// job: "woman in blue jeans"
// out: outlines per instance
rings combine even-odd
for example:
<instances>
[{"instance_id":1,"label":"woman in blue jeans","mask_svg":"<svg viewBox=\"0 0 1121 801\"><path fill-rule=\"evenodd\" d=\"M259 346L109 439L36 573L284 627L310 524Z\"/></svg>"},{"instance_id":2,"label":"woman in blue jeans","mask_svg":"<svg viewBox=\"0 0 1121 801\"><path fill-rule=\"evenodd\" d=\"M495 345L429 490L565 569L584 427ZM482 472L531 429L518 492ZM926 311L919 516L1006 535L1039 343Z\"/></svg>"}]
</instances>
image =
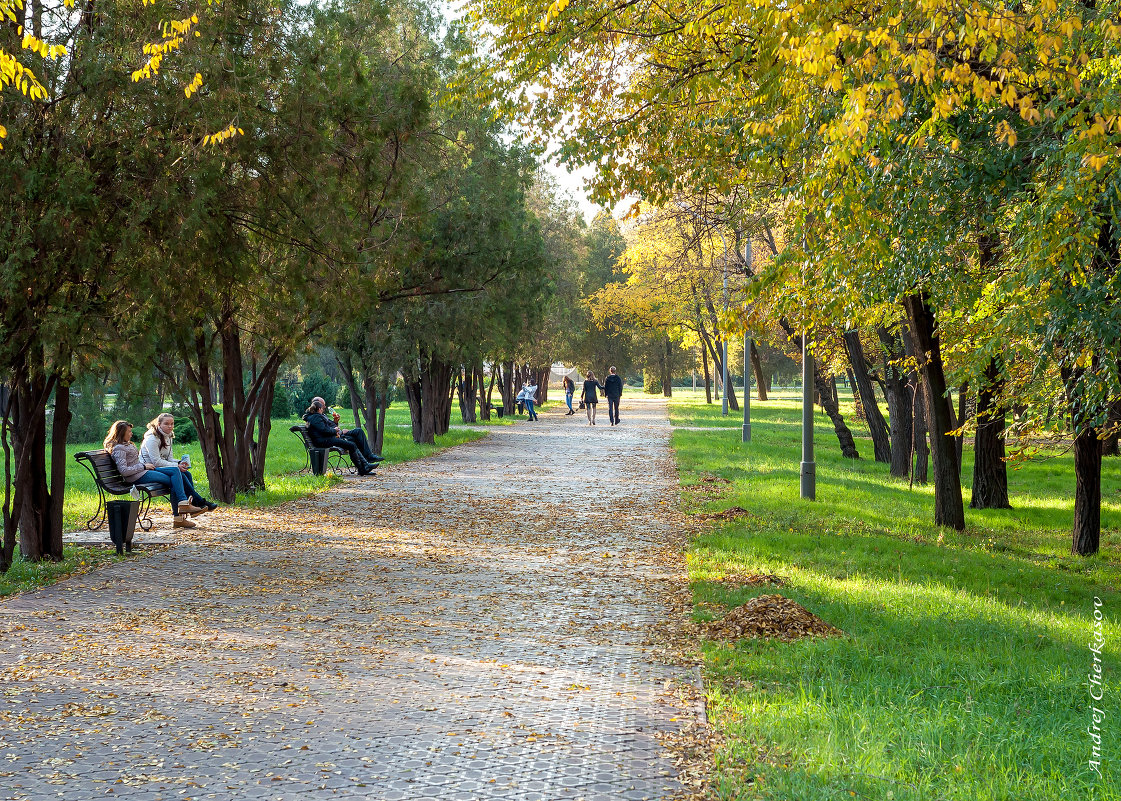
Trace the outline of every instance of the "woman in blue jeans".
<instances>
[{"instance_id":1,"label":"woman in blue jeans","mask_svg":"<svg viewBox=\"0 0 1121 801\"><path fill-rule=\"evenodd\" d=\"M132 437L133 425L125 421L115 421L110 427L103 444L106 450L112 457L122 477L127 483L148 482L157 483L170 489L173 515L173 527L194 528L196 524L187 518L187 514L198 514L207 508L194 506L186 493L182 474L178 467L172 468L157 468L154 464L141 462L138 450L131 441Z\"/></svg>"}]
</instances>

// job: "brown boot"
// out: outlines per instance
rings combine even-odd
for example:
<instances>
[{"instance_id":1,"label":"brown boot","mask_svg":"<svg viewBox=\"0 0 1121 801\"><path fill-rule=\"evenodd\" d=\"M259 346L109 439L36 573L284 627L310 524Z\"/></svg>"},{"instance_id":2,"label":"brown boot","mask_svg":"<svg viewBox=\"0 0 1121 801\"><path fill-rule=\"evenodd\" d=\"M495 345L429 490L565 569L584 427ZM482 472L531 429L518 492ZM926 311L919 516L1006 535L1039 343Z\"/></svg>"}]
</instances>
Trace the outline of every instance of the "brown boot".
<instances>
[{"instance_id":1,"label":"brown boot","mask_svg":"<svg viewBox=\"0 0 1121 801\"><path fill-rule=\"evenodd\" d=\"M187 518L185 514L178 514L173 516L173 528L195 528L197 524L191 520ZM180 507L182 510L182 505Z\"/></svg>"},{"instance_id":2,"label":"brown boot","mask_svg":"<svg viewBox=\"0 0 1121 801\"><path fill-rule=\"evenodd\" d=\"M185 501L178 504L178 510L180 515L189 514L196 514L206 510L206 508L195 506L189 502Z\"/></svg>"}]
</instances>

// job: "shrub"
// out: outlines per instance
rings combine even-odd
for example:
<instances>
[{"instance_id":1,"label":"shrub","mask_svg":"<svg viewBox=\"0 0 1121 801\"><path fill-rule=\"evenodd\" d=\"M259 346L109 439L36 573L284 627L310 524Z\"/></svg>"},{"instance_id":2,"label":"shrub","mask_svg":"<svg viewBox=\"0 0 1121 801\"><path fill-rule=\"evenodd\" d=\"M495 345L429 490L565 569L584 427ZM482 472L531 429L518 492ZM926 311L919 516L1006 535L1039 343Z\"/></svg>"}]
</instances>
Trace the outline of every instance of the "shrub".
<instances>
[{"instance_id":1,"label":"shrub","mask_svg":"<svg viewBox=\"0 0 1121 801\"><path fill-rule=\"evenodd\" d=\"M322 397L330 403L336 396L339 387L319 370L305 376L293 399L293 409L296 415L302 415L310 404L311 398L318 396Z\"/></svg>"},{"instance_id":2,"label":"shrub","mask_svg":"<svg viewBox=\"0 0 1121 801\"><path fill-rule=\"evenodd\" d=\"M293 416L292 396L287 388L283 383L277 382L274 386L274 395L270 412L270 418L287 418Z\"/></svg>"},{"instance_id":3,"label":"shrub","mask_svg":"<svg viewBox=\"0 0 1121 801\"><path fill-rule=\"evenodd\" d=\"M663 390L660 378L655 371L647 369L643 371L644 382L643 387L644 394L661 394Z\"/></svg>"},{"instance_id":4,"label":"shrub","mask_svg":"<svg viewBox=\"0 0 1121 801\"><path fill-rule=\"evenodd\" d=\"M352 409L350 397L349 387L344 384L339 387L339 388L335 397L334 405L340 408L348 409Z\"/></svg>"},{"instance_id":5,"label":"shrub","mask_svg":"<svg viewBox=\"0 0 1121 801\"><path fill-rule=\"evenodd\" d=\"M197 441L198 434L193 422L190 417L186 406L179 405L170 407L167 412L173 415L175 419L174 431L175 443L179 445L185 445Z\"/></svg>"}]
</instances>

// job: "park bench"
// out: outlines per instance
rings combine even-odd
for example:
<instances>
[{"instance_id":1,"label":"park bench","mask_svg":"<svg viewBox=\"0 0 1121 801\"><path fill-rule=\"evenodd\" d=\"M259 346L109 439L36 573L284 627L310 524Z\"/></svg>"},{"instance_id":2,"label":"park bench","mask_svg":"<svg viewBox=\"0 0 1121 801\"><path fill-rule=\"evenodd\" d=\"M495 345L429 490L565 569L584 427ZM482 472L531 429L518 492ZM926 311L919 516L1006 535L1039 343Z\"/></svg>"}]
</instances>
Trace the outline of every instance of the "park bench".
<instances>
[{"instance_id":1,"label":"park bench","mask_svg":"<svg viewBox=\"0 0 1121 801\"><path fill-rule=\"evenodd\" d=\"M299 438L304 446L306 459L304 467L298 472L301 474L312 473L316 475L322 475L325 467L329 467L337 472L354 472L354 468L349 463L347 452L338 446L333 446L329 448L322 448L314 445L311 440L306 426L294 425L289 430Z\"/></svg>"},{"instance_id":2,"label":"park bench","mask_svg":"<svg viewBox=\"0 0 1121 801\"><path fill-rule=\"evenodd\" d=\"M504 415L504 407L501 405L489 404L490 411L495 414L498 418L502 418Z\"/></svg>"},{"instance_id":3,"label":"park bench","mask_svg":"<svg viewBox=\"0 0 1121 801\"><path fill-rule=\"evenodd\" d=\"M138 482L130 485L122 477L111 455L104 450L95 450L75 453L75 459L86 468L93 478L98 491L99 501L97 512L86 523L88 530L98 530L106 521L106 495L130 495L134 486L143 496L138 521L143 531L148 531L153 527L153 522L148 515L153 497L170 495L170 489L158 483L152 482Z\"/></svg>"}]
</instances>

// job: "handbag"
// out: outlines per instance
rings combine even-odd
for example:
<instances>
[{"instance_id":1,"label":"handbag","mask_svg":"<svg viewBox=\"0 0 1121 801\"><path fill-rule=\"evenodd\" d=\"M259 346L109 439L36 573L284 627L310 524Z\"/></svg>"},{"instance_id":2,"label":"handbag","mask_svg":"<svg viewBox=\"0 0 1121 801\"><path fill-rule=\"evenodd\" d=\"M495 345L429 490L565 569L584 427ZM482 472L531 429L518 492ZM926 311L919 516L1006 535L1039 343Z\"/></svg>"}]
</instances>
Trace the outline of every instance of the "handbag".
<instances>
[{"instance_id":1,"label":"handbag","mask_svg":"<svg viewBox=\"0 0 1121 801\"><path fill-rule=\"evenodd\" d=\"M578 409L583 410L585 409L585 402L582 400L579 401Z\"/></svg>"}]
</instances>

